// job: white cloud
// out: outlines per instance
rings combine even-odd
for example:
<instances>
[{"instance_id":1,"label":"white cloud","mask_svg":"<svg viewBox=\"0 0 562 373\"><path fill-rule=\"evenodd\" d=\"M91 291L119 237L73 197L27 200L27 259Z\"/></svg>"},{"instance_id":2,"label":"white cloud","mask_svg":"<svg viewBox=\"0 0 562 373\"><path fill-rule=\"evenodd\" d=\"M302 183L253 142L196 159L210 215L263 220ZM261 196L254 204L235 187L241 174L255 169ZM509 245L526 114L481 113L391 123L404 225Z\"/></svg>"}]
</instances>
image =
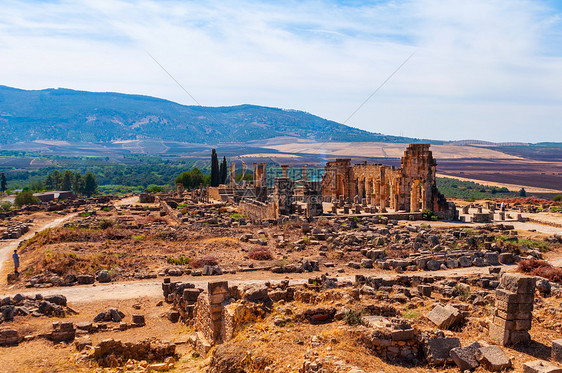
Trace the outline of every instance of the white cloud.
<instances>
[{"instance_id":1,"label":"white cloud","mask_svg":"<svg viewBox=\"0 0 562 373\"><path fill-rule=\"evenodd\" d=\"M562 62L560 54L561 29L560 12L539 1L505 0L438 1L434 0L388 1L345 6L333 1L292 2L220 1L199 2L142 0L138 1L81 0L54 2L6 2L0 14L0 67L4 77L0 84L30 89L51 87L147 94L189 104L194 104L146 54L146 49L204 105L233 105L245 103L300 109L341 122L414 50L416 55L348 123L354 126L377 132L417 137L451 139L470 138L512 141L562 141L562 135L554 130L562 112Z\"/></svg>"}]
</instances>

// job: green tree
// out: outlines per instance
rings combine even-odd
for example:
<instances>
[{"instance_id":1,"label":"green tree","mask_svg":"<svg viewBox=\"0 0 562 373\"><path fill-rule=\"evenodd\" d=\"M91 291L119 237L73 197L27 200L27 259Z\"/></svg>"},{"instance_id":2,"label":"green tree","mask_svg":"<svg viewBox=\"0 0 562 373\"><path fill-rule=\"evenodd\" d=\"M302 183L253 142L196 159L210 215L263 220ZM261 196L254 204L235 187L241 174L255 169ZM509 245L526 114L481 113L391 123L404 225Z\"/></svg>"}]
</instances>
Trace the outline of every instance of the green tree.
<instances>
[{"instance_id":1,"label":"green tree","mask_svg":"<svg viewBox=\"0 0 562 373\"><path fill-rule=\"evenodd\" d=\"M91 197L92 195L97 193L98 187L95 177L91 172L87 172L83 177L84 181L84 187L82 191L82 193L88 197Z\"/></svg>"},{"instance_id":2,"label":"green tree","mask_svg":"<svg viewBox=\"0 0 562 373\"><path fill-rule=\"evenodd\" d=\"M199 187L200 185L205 184L205 177L201 171L197 168L193 168L193 169L187 172L182 172L175 180L176 183L180 183L187 189Z\"/></svg>"},{"instance_id":3,"label":"green tree","mask_svg":"<svg viewBox=\"0 0 562 373\"><path fill-rule=\"evenodd\" d=\"M521 197L525 197L527 196L526 192L524 188L521 188L520 192L519 190L519 196Z\"/></svg>"},{"instance_id":4,"label":"green tree","mask_svg":"<svg viewBox=\"0 0 562 373\"><path fill-rule=\"evenodd\" d=\"M7 180L5 174L2 172L0 175L0 189L1 193L5 193L7 190Z\"/></svg>"},{"instance_id":5,"label":"green tree","mask_svg":"<svg viewBox=\"0 0 562 373\"><path fill-rule=\"evenodd\" d=\"M192 181L191 172L183 172L178 176L176 177L175 182L177 184L179 183L183 185L185 189L191 188L192 186Z\"/></svg>"},{"instance_id":6,"label":"green tree","mask_svg":"<svg viewBox=\"0 0 562 373\"><path fill-rule=\"evenodd\" d=\"M223 159L221 164L220 165L220 177L219 184L226 184L227 180L227 169L228 165L227 164L226 157L223 156Z\"/></svg>"},{"instance_id":7,"label":"green tree","mask_svg":"<svg viewBox=\"0 0 562 373\"><path fill-rule=\"evenodd\" d=\"M60 186L60 190L65 191L71 191L72 189L74 178L74 174L69 170L67 170L62 174Z\"/></svg>"},{"instance_id":8,"label":"green tree","mask_svg":"<svg viewBox=\"0 0 562 373\"><path fill-rule=\"evenodd\" d=\"M80 173L78 172L76 172L73 177L72 190L74 194L80 194L83 189L84 189L84 181Z\"/></svg>"},{"instance_id":9,"label":"green tree","mask_svg":"<svg viewBox=\"0 0 562 373\"><path fill-rule=\"evenodd\" d=\"M33 180L30 185L30 189L34 191L41 191L45 190L45 186L42 180Z\"/></svg>"},{"instance_id":10,"label":"green tree","mask_svg":"<svg viewBox=\"0 0 562 373\"><path fill-rule=\"evenodd\" d=\"M37 197L33 196L33 192L30 190L24 190L16 195L14 203L17 207L20 207L24 205L37 205L41 203L41 202Z\"/></svg>"}]
</instances>

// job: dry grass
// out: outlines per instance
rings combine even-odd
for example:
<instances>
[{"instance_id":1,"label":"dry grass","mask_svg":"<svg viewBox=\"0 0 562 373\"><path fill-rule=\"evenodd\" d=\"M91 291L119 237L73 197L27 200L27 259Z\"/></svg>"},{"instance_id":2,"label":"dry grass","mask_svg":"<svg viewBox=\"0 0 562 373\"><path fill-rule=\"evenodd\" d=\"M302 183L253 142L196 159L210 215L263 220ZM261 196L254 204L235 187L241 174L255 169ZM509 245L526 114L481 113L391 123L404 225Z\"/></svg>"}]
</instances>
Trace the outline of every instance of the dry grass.
<instances>
[{"instance_id":1,"label":"dry grass","mask_svg":"<svg viewBox=\"0 0 562 373\"><path fill-rule=\"evenodd\" d=\"M250 250L248 256L250 259L263 261L266 260L272 260L273 256L270 250L266 247L255 247L251 249Z\"/></svg>"},{"instance_id":2,"label":"dry grass","mask_svg":"<svg viewBox=\"0 0 562 373\"><path fill-rule=\"evenodd\" d=\"M545 261L533 259L527 259L519 262L518 269L521 272L528 273L533 276L539 276L547 279L550 281L558 283L562 283L562 268L553 266L549 263Z\"/></svg>"}]
</instances>

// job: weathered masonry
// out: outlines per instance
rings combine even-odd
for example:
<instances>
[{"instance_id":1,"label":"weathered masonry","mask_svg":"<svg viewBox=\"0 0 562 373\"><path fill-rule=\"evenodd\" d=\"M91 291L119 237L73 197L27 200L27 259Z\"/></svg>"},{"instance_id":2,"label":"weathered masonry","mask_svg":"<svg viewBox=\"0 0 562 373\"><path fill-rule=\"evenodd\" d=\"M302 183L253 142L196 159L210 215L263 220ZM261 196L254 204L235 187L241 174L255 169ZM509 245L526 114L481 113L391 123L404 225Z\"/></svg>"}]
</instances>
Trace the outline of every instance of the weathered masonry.
<instances>
[{"instance_id":1,"label":"weathered masonry","mask_svg":"<svg viewBox=\"0 0 562 373\"><path fill-rule=\"evenodd\" d=\"M325 172L322 182L322 193L325 200L354 202L378 207L380 212L389 208L395 211L416 212L427 210L449 214L453 213L454 205L448 203L443 195L437 190L435 177L436 173L436 161L433 157L428 144L410 144L405 151L401 161L401 168L379 164L370 164L364 163L351 166L351 159L338 159L328 162L325 167Z\"/></svg>"}]
</instances>

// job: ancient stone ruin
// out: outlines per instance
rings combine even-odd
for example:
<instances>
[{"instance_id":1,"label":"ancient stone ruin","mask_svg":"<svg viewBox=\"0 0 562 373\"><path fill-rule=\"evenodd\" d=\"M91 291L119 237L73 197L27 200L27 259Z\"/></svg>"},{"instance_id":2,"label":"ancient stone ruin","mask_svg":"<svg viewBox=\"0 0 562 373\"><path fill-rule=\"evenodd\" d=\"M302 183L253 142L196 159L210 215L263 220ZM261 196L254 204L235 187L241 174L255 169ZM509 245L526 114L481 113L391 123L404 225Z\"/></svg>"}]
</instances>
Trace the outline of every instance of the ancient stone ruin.
<instances>
[{"instance_id":1,"label":"ancient stone ruin","mask_svg":"<svg viewBox=\"0 0 562 373\"><path fill-rule=\"evenodd\" d=\"M340 201L348 204L352 201L366 205L376 206L380 212L386 212L387 207L395 211L418 212L422 210L428 210L445 214L448 219L454 218L454 205L447 203L443 195L438 192L435 179L436 171L436 161L433 157L428 144L410 144L406 150L401 160L401 168L379 164L370 164L364 163L351 166L351 159L339 159L326 163L325 172L322 182L322 191L323 197L335 201Z\"/></svg>"},{"instance_id":2,"label":"ancient stone ruin","mask_svg":"<svg viewBox=\"0 0 562 373\"><path fill-rule=\"evenodd\" d=\"M225 193L233 196L235 202L239 202L241 211L253 220L274 220L299 214L309 218L325 214L323 202L331 203L331 214L383 214L392 213L393 219L421 220L423 211L431 211L441 219L452 220L459 217L454 204L447 202L444 196L436 188L436 162L429 148L429 144L410 144L404 153L400 167L364 163L355 165L351 165L351 159L338 159L327 162L321 182L308 180L306 165L303 169L301 180L293 180L287 176L288 165L281 165L283 175L274 179L273 193L269 193L266 181L266 163L254 164L254 180L252 186L234 189L218 188L217 193L212 194L215 198L224 200L228 198Z\"/></svg>"}]
</instances>

